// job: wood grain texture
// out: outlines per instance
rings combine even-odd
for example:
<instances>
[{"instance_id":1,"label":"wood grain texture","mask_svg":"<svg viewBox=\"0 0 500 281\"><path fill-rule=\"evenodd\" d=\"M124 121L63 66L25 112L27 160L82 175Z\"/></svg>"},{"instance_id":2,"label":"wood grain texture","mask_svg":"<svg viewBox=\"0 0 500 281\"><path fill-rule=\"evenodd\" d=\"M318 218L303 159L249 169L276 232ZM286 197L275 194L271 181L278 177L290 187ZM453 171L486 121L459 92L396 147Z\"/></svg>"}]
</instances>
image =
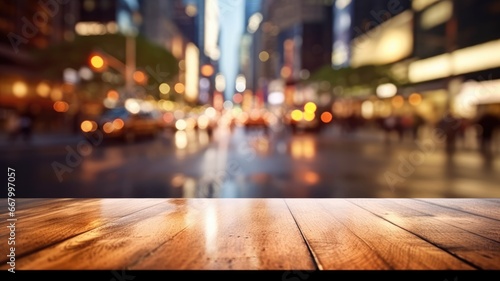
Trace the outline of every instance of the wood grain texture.
<instances>
[{"instance_id":1,"label":"wood grain texture","mask_svg":"<svg viewBox=\"0 0 500 281\"><path fill-rule=\"evenodd\" d=\"M202 213L191 218L192 224L185 228L181 234L163 244L148 256L129 268L132 269L187 269L191 270L204 269L265 269L272 270L293 269L306 270L315 268L312 258L302 237L283 199L222 199L210 201Z\"/></svg>"},{"instance_id":2,"label":"wood grain texture","mask_svg":"<svg viewBox=\"0 0 500 281\"><path fill-rule=\"evenodd\" d=\"M500 200L495 198L479 199L346 199L329 198L321 199L200 199L193 198L167 199L23 199L16 200L16 269L93 269L110 270L133 269L191 269L252 270L261 269L308 270L421 269L500 269L500 221L497 217ZM7 241L8 229L4 226L0 232L0 239ZM7 269L6 259L1 258L0 269Z\"/></svg>"},{"instance_id":3,"label":"wood grain texture","mask_svg":"<svg viewBox=\"0 0 500 281\"><path fill-rule=\"evenodd\" d=\"M417 200L409 199L387 200L362 199L348 200L397 226L410 232L456 257L477 268L484 269L496 269L500 263L500 243L455 226L444 222L428 212L417 210L423 206L414 203ZM462 212L455 211L457 214ZM496 226L498 229L498 222Z\"/></svg>"},{"instance_id":4,"label":"wood grain texture","mask_svg":"<svg viewBox=\"0 0 500 281\"><path fill-rule=\"evenodd\" d=\"M446 224L454 226L461 229L478 235L497 242L500 242L500 221L481 216L463 212L459 210L447 208L426 202L426 200L400 199L394 202L404 205L405 208L411 209L432 217L437 225ZM479 199L476 199L477 203L475 204L481 204Z\"/></svg>"},{"instance_id":5,"label":"wood grain texture","mask_svg":"<svg viewBox=\"0 0 500 281\"><path fill-rule=\"evenodd\" d=\"M134 199L132 203L129 199L79 199L77 200L54 200L52 204L40 204L28 209L23 208L16 212L16 216L18 220L16 223L16 244L18 246L15 254L19 257L86 232L96 228L108 222L112 222L116 219L149 207L160 202L153 199ZM7 228L4 228L0 239L7 239ZM2 255L0 261L2 264L8 259Z\"/></svg>"},{"instance_id":6,"label":"wood grain texture","mask_svg":"<svg viewBox=\"0 0 500 281\"><path fill-rule=\"evenodd\" d=\"M109 221L107 214L93 216L95 221L106 220L106 222L91 230L52 245L20 259L16 262L18 269L122 269L135 260L148 253L166 241L179 233L187 224L186 216L200 210L196 208L204 206L201 198L193 208L189 201L184 201L160 199L148 199L154 201L154 204L149 203L149 207L142 206L141 210L122 216L111 206L110 216L115 218ZM127 199L129 202L120 202L121 206L134 205L142 201L135 199ZM65 224L69 228L78 225L78 222Z\"/></svg>"},{"instance_id":7,"label":"wood grain texture","mask_svg":"<svg viewBox=\"0 0 500 281\"><path fill-rule=\"evenodd\" d=\"M339 238L334 236L319 235L314 231L307 231L307 229L318 229L317 223L311 224L319 208L331 214L329 219L324 219L322 228L330 228L330 233L348 230L358 237L368 246L360 249L353 249L344 252L344 255L366 255L371 257L378 256L391 269L401 270L406 269L473 269L472 267L434 245L395 225L375 215L344 199L331 200L327 199L320 200L306 199L302 200L286 200L289 206L312 249L319 261L326 260L332 263L339 259L338 253L332 251L321 246ZM311 208L310 212L299 211ZM335 222L331 223L334 217ZM340 223L342 227L338 228ZM325 270L329 268L324 266Z\"/></svg>"},{"instance_id":8,"label":"wood grain texture","mask_svg":"<svg viewBox=\"0 0 500 281\"><path fill-rule=\"evenodd\" d=\"M322 204L318 204L318 200L312 199L285 199L302 232L314 254L320 269L334 270L343 269L348 270L373 269L389 269L392 267L385 260L354 232L337 217L330 207L326 207Z\"/></svg>"},{"instance_id":9,"label":"wood grain texture","mask_svg":"<svg viewBox=\"0 0 500 281\"><path fill-rule=\"evenodd\" d=\"M453 200L445 199L437 199L431 198L424 201L445 207L460 210L465 212L483 216L489 218L500 220L500 200L480 200L472 198L458 198Z\"/></svg>"},{"instance_id":10,"label":"wood grain texture","mask_svg":"<svg viewBox=\"0 0 500 281\"><path fill-rule=\"evenodd\" d=\"M47 204L51 205L55 203L56 202L64 202L77 201L81 199L75 198L13 198L16 206L16 211L20 211L32 208L38 206L47 205ZM0 208L7 208L8 204L8 202L7 198L3 198L0 202Z\"/></svg>"}]
</instances>

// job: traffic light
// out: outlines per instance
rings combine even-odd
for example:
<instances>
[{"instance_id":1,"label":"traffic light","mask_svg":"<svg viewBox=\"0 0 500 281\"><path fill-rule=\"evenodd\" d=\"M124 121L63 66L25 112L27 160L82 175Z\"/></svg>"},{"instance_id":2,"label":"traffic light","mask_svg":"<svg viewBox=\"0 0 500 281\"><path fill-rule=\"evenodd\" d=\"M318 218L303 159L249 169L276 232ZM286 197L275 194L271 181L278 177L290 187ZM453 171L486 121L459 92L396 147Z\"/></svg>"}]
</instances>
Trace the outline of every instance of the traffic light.
<instances>
[{"instance_id":1,"label":"traffic light","mask_svg":"<svg viewBox=\"0 0 500 281\"><path fill-rule=\"evenodd\" d=\"M96 70L103 70L105 67L105 61L103 57L101 55L97 54L92 54L89 61L91 66Z\"/></svg>"}]
</instances>

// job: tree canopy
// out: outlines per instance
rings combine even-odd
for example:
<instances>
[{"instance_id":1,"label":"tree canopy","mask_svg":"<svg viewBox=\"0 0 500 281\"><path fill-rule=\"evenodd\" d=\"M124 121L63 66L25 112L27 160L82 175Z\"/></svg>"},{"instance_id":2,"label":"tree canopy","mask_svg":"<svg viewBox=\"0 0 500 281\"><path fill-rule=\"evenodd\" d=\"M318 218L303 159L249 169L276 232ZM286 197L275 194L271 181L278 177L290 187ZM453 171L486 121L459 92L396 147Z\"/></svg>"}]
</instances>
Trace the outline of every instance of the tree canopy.
<instances>
[{"instance_id":1,"label":"tree canopy","mask_svg":"<svg viewBox=\"0 0 500 281\"><path fill-rule=\"evenodd\" d=\"M71 68L77 70L84 66L89 66L89 56L98 49L114 57L122 62L126 62L126 37L118 34L105 34L107 35L83 36L77 36L72 42L65 42L42 49L36 50L33 54L37 65L39 66L43 76L48 79L62 79L64 69ZM169 51L162 47L153 43L142 36L136 36L136 68L145 72L149 76L148 84L152 85L164 82L170 80L178 74L178 63L176 59ZM117 72L112 70L109 71Z\"/></svg>"},{"instance_id":2,"label":"tree canopy","mask_svg":"<svg viewBox=\"0 0 500 281\"><path fill-rule=\"evenodd\" d=\"M330 66L332 65L326 65L315 72L304 82L311 83L324 81L328 81L333 86L339 86L348 89L365 88L374 89L379 85L385 83L394 83L396 86L401 85L402 82L392 75L391 70L390 72L391 65L371 65L361 66L356 68L350 67L335 69Z\"/></svg>"}]
</instances>

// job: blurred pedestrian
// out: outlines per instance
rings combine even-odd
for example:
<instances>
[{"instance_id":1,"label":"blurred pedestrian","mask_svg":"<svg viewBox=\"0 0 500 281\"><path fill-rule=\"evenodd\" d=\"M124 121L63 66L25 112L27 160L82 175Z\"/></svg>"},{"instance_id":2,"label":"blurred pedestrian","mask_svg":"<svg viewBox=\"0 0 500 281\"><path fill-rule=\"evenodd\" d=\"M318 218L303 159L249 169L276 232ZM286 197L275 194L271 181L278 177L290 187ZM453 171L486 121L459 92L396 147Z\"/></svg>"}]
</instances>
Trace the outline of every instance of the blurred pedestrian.
<instances>
[{"instance_id":1,"label":"blurred pedestrian","mask_svg":"<svg viewBox=\"0 0 500 281\"><path fill-rule=\"evenodd\" d=\"M461 145L461 146L465 148L466 146L466 132L469 126L469 120L466 118L460 118L460 126L458 129L457 137L458 141Z\"/></svg>"},{"instance_id":2,"label":"blurred pedestrian","mask_svg":"<svg viewBox=\"0 0 500 281\"><path fill-rule=\"evenodd\" d=\"M442 132L445 139L445 146L446 152L450 154L455 152L457 136L461 127L461 120L453 116L452 112L447 112L443 117L438 123L437 126Z\"/></svg>"},{"instance_id":3,"label":"blurred pedestrian","mask_svg":"<svg viewBox=\"0 0 500 281\"><path fill-rule=\"evenodd\" d=\"M400 117L400 134L399 132L400 137L400 141L403 141L404 137L412 134L413 132L414 122L415 122L413 114L406 114Z\"/></svg>"},{"instance_id":4,"label":"blurred pedestrian","mask_svg":"<svg viewBox=\"0 0 500 281\"><path fill-rule=\"evenodd\" d=\"M21 115L20 120L20 132L22 136L22 138L26 141L30 140L32 136L33 126L33 117L28 107Z\"/></svg>"},{"instance_id":5,"label":"blurred pedestrian","mask_svg":"<svg viewBox=\"0 0 500 281\"><path fill-rule=\"evenodd\" d=\"M425 121L423 117L420 115L421 114L415 113L413 117L412 130L412 136L414 140L418 140L419 138L420 132L421 126L422 128L425 124Z\"/></svg>"},{"instance_id":6,"label":"blurred pedestrian","mask_svg":"<svg viewBox=\"0 0 500 281\"><path fill-rule=\"evenodd\" d=\"M391 114L391 115L386 117L383 121L383 128L385 132L385 138L386 142L389 142L390 141L391 133L397 129L398 125L398 119L395 115Z\"/></svg>"},{"instance_id":7,"label":"blurred pedestrian","mask_svg":"<svg viewBox=\"0 0 500 281\"><path fill-rule=\"evenodd\" d=\"M21 124L21 120L19 115L17 111L14 111L10 113L9 114L6 121L6 130L8 137L9 140L12 141L16 140L20 132Z\"/></svg>"},{"instance_id":8,"label":"blurred pedestrian","mask_svg":"<svg viewBox=\"0 0 500 281\"><path fill-rule=\"evenodd\" d=\"M480 127L480 132L477 133L480 139L480 147L482 152L488 155L491 153L491 144L495 129L499 126L499 120L496 116L489 112L484 113L477 121L477 125L481 126Z\"/></svg>"}]
</instances>

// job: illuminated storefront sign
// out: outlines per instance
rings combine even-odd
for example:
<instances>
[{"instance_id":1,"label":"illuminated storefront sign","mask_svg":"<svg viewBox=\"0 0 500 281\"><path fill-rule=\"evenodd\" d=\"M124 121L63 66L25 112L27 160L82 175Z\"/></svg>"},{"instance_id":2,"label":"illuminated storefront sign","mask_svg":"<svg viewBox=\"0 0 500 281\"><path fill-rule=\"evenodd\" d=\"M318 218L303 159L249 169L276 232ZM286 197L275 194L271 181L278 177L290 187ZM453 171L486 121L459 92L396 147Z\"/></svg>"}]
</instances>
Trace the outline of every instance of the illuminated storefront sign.
<instances>
[{"instance_id":1,"label":"illuminated storefront sign","mask_svg":"<svg viewBox=\"0 0 500 281\"><path fill-rule=\"evenodd\" d=\"M365 65L377 64L378 65L392 63L408 57L412 54L413 48L413 12L408 10L394 17L378 26L375 31L371 31L354 39L351 44L351 53L352 51L351 64L354 68Z\"/></svg>"},{"instance_id":2,"label":"illuminated storefront sign","mask_svg":"<svg viewBox=\"0 0 500 281\"><path fill-rule=\"evenodd\" d=\"M496 40L466 48L461 49L448 54L444 54L429 58L413 62L409 66L409 80L414 83L426 81L457 75L494 68L500 66L500 40Z\"/></svg>"}]
</instances>

